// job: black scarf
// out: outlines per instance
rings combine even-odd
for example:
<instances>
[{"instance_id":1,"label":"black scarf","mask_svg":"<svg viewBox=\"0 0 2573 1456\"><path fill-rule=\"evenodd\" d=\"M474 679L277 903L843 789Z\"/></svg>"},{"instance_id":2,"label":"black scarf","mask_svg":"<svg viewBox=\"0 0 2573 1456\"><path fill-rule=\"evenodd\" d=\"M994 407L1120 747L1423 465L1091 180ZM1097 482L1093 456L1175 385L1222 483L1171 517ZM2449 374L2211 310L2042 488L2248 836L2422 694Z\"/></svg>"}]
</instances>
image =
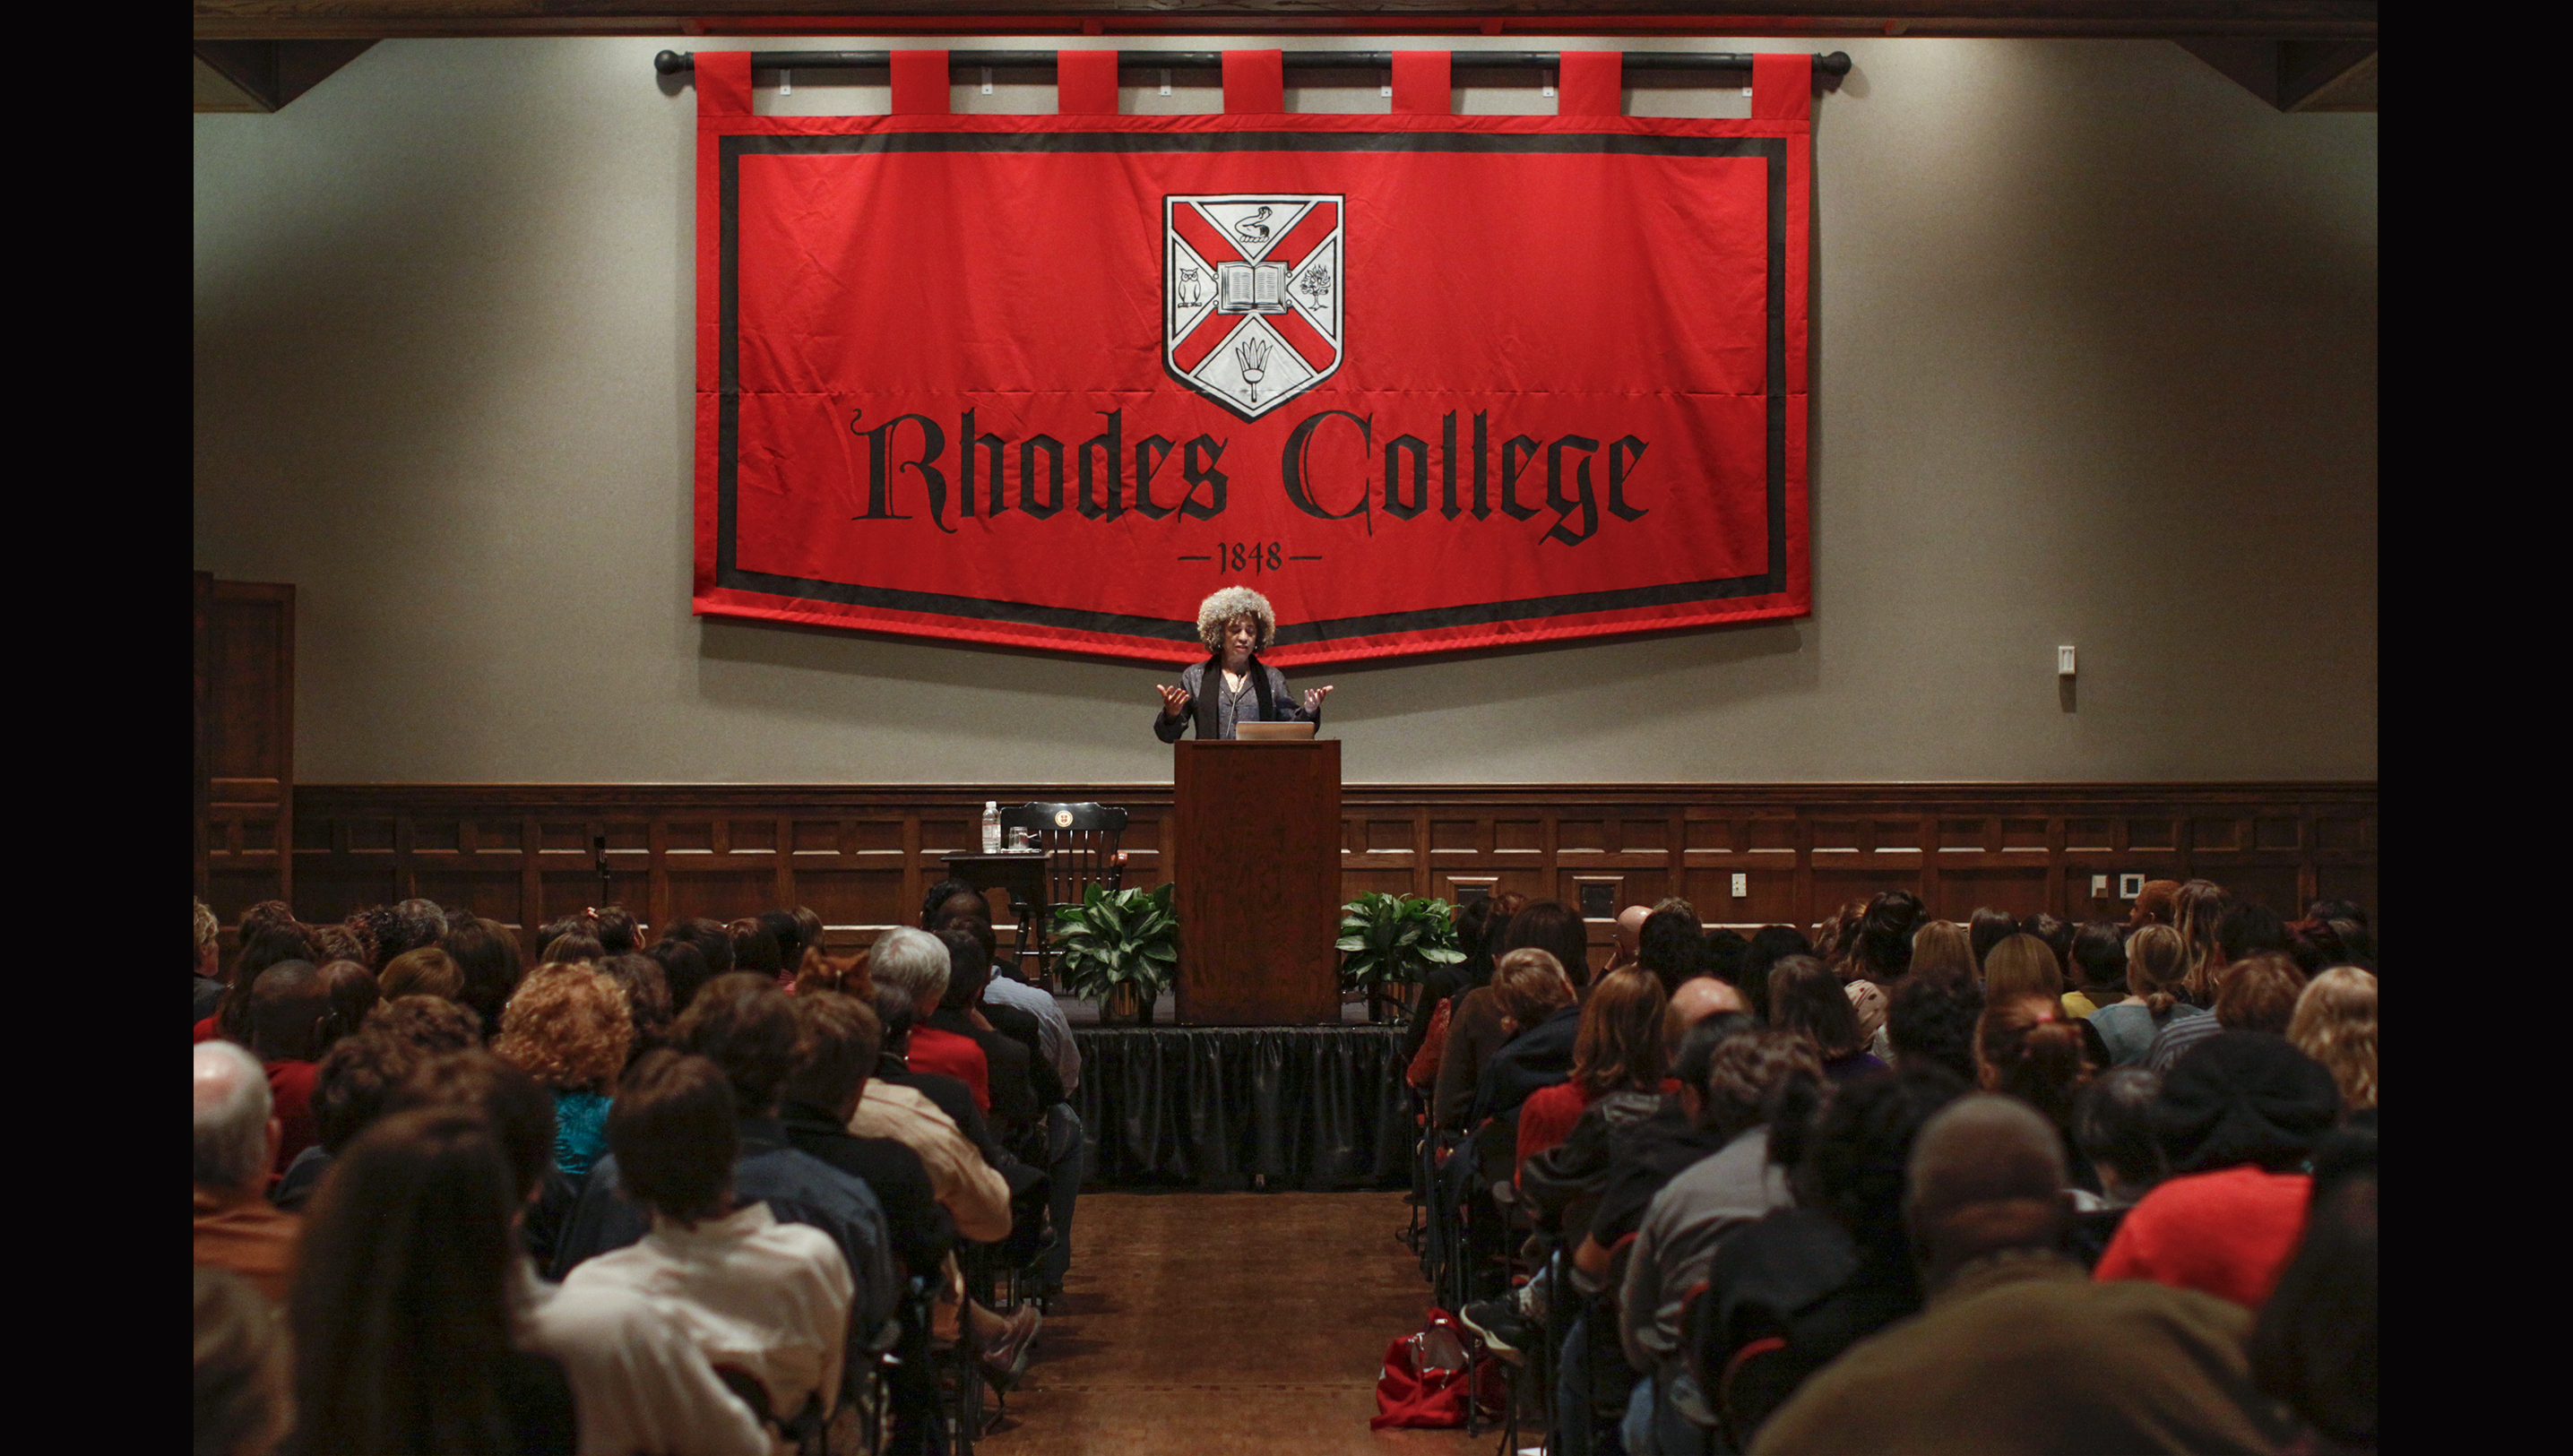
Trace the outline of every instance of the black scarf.
<instances>
[{"instance_id":1,"label":"black scarf","mask_svg":"<svg viewBox=\"0 0 2573 1456\"><path fill-rule=\"evenodd\" d=\"M1200 691L1194 704L1197 737L1202 741L1213 741L1222 737L1217 696L1223 689L1222 656L1220 651L1208 659ZM1256 692L1260 721L1275 721L1274 705L1267 672L1255 652L1248 661L1246 669Z\"/></svg>"}]
</instances>

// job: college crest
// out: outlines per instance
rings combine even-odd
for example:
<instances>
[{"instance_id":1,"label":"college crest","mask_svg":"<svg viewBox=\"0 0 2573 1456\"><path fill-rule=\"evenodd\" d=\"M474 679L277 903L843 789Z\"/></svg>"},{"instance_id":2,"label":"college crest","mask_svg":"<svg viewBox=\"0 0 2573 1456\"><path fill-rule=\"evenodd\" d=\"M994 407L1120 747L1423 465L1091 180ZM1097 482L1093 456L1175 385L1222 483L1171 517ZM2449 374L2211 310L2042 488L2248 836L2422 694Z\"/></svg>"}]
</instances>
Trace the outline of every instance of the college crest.
<instances>
[{"instance_id":1,"label":"college crest","mask_svg":"<svg viewBox=\"0 0 2573 1456\"><path fill-rule=\"evenodd\" d=\"M1166 195L1164 359L1171 374L1247 419L1255 419L1333 374L1344 357L1344 195Z\"/></svg>"}]
</instances>

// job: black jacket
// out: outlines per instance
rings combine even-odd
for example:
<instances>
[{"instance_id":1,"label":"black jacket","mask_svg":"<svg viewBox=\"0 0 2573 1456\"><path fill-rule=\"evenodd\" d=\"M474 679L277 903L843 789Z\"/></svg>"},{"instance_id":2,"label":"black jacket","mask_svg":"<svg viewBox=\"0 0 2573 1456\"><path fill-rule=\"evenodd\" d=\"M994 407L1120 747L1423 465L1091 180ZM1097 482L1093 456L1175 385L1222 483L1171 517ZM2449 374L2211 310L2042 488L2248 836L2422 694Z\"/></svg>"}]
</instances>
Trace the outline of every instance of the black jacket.
<instances>
[{"instance_id":1,"label":"black jacket","mask_svg":"<svg viewBox=\"0 0 2573 1456\"><path fill-rule=\"evenodd\" d=\"M855 1136L826 1108L789 1099L781 1108L781 1117L790 1145L867 1183L883 1207L896 1254L910 1274L921 1276L933 1275L956 1240L952 1216L936 1202L934 1185L917 1153L896 1139Z\"/></svg>"},{"instance_id":2,"label":"black jacket","mask_svg":"<svg viewBox=\"0 0 2573 1456\"><path fill-rule=\"evenodd\" d=\"M1501 1047L1483 1068L1466 1125L1470 1127L1489 1117L1515 1111L1534 1091L1564 1082L1568 1077L1579 1026L1580 1008L1577 1003L1561 1008L1533 1028L1526 1028Z\"/></svg>"}]
</instances>

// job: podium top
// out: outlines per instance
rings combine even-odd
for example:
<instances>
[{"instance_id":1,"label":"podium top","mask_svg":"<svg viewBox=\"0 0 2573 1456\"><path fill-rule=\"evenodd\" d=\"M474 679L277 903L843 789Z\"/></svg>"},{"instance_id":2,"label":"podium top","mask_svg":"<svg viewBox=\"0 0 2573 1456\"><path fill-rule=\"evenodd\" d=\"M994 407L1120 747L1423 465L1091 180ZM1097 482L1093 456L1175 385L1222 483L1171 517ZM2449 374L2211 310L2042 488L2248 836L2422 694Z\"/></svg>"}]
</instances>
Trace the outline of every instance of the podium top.
<instances>
[{"instance_id":1,"label":"podium top","mask_svg":"<svg viewBox=\"0 0 2573 1456\"><path fill-rule=\"evenodd\" d=\"M1239 722L1236 727L1236 741L1265 742L1308 741L1314 738L1317 725L1307 721L1270 722L1263 721Z\"/></svg>"}]
</instances>

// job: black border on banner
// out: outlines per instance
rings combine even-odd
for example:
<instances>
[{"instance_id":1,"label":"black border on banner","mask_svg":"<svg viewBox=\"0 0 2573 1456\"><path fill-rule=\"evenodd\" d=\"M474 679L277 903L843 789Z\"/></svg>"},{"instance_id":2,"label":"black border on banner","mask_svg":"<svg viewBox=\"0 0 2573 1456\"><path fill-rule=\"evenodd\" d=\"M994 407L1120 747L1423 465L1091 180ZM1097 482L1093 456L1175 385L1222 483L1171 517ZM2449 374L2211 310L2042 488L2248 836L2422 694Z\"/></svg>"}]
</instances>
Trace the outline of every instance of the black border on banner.
<instances>
[{"instance_id":1,"label":"black border on banner","mask_svg":"<svg viewBox=\"0 0 2573 1456\"><path fill-rule=\"evenodd\" d=\"M736 565L738 413L738 161L742 155L843 155L898 152L1091 152L1355 151L1584 153L1710 157L1761 157L1767 161L1767 342L1766 442L1767 570L1759 575L1670 583L1358 616L1280 626L1279 646L1382 634L1770 594L1786 590L1786 137L1664 137L1628 134L1362 133L1274 132L1114 133L1033 133L732 134L719 137L719 341L716 586L782 597L1195 644L1197 623L757 572Z\"/></svg>"}]
</instances>

